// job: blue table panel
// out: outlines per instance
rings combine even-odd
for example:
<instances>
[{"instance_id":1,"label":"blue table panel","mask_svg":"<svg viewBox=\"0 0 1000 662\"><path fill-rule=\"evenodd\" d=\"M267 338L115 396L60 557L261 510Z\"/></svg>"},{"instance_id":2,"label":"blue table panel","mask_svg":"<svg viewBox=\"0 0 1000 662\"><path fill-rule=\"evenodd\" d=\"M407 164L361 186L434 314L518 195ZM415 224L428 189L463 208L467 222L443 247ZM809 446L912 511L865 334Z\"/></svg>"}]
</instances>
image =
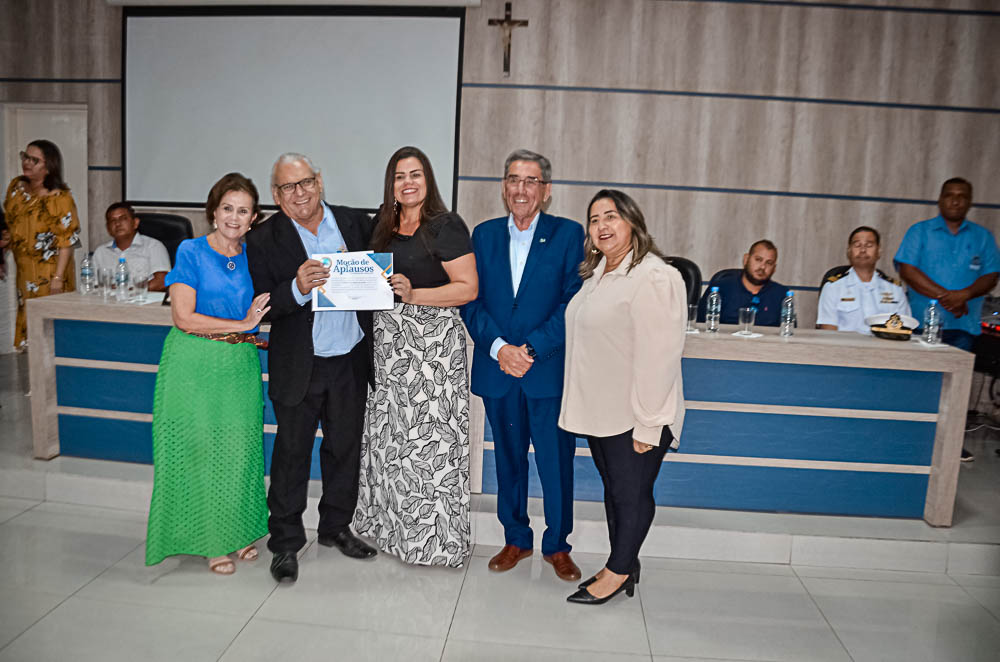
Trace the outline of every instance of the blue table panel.
<instances>
[{"instance_id":1,"label":"blue table panel","mask_svg":"<svg viewBox=\"0 0 1000 662\"><path fill-rule=\"evenodd\" d=\"M931 465L936 425L932 422L844 418L698 410L687 410L680 448L680 453L815 460L923 465Z\"/></svg>"},{"instance_id":2,"label":"blue table panel","mask_svg":"<svg viewBox=\"0 0 1000 662\"><path fill-rule=\"evenodd\" d=\"M151 424L147 422L129 421L67 415L59 415L60 455L106 460L130 462L152 464L152 443Z\"/></svg>"},{"instance_id":3,"label":"blue table panel","mask_svg":"<svg viewBox=\"0 0 1000 662\"><path fill-rule=\"evenodd\" d=\"M73 358L151 364L159 364L163 342L171 327L140 324L128 324L57 319L53 321L55 356Z\"/></svg>"},{"instance_id":4,"label":"blue table panel","mask_svg":"<svg viewBox=\"0 0 1000 662\"><path fill-rule=\"evenodd\" d=\"M941 373L896 370L700 359L684 359L682 364L685 399L693 401L702 401L880 410L933 413L938 409L941 386Z\"/></svg>"},{"instance_id":5,"label":"blue table panel","mask_svg":"<svg viewBox=\"0 0 1000 662\"><path fill-rule=\"evenodd\" d=\"M655 502L662 506L824 514L919 518L923 516L928 478L927 474L905 474L700 464L667 461L663 466L654 489ZM603 486L591 457L577 456L575 460L574 496L576 500L603 501ZM494 451L485 450L483 461L483 493L497 493ZM529 454L529 496L542 497L533 455Z\"/></svg>"},{"instance_id":6,"label":"blue table panel","mask_svg":"<svg viewBox=\"0 0 1000 662\"><path fill-rule=\"evenodd\" d=\"M686 413L684 430L680 447L680 453L836 461L930 465L936 428L936 423L924 422L732 412L688 409ZM484 426L484 442L495 442L491 427L487 419ZM576 440L577 447L588 448L588 443L579 436Z\"/></svg>"},{"instance_id":7,"label":"blue table panel","mask_svg":"<svg viewBox=\"0 0 1000 662\"><path fill-rule=\"evenodd\" d=\"M156 373L150 373L65 366L56 366L57 392L57 405L64 406L141 413L152 413L152 404L156 377Z\"/></svg>"}]
</instances>

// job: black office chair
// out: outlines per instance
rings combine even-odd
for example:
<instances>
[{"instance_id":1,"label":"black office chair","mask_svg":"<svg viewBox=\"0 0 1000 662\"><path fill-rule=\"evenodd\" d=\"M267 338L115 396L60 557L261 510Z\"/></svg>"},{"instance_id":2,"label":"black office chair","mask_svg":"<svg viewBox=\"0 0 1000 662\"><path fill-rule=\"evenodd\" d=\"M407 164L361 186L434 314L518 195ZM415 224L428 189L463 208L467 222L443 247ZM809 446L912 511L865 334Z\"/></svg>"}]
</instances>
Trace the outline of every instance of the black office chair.
<instances>
[{"instance_id":1,"label":"black office chair","mask_svg":"<svg viewBox=\"0 0 1000 662\"><path fill-rule=\"evenodd\" d=\"M688 305L697 304L699 300L701 291L702 281L701 271L697 264L687 258L676 256L669 256L663 258L666 263L677 269L680 273L685 284L687 295Z\"/></svg>"},{"instance_id":2,"label":"black office chair","mask_svg":"<svg viewBox=\"0 0 1000 662\"><path fill-rule=\"evenodd\" d=\"M742 273L743 269L741 268L726 268L728 269L723 269L717 272L711 277L710 282L720 278Z\"/></svg>"},{"instance_id":3,"label":"black office chair","mask_svg":"<svg viewBox=\"0 0 1000 662\"><path fill-rule=\"evenodd\" d=\"M185 239L194 238L192 223L188 218L176 214L145 212L136 213L140 220L138 233L157 239L165 245L172 265L173 266L177 249L180 243Z\"/></svg>"}]
</instances>

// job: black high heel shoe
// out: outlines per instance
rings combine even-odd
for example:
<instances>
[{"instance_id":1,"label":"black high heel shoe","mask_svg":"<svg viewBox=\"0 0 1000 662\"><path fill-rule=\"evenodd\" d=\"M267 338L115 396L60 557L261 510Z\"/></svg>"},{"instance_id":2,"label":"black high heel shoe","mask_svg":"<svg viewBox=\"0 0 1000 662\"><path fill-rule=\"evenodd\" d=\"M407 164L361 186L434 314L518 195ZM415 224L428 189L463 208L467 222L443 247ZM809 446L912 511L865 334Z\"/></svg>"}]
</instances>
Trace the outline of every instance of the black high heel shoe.
<instances>
[{"instance_id":1,"label":"black high heel shoe","mask_svg":"<svg viewBox=\"0 0 1000 662\"><path fill-rule=\"evenodd\" d=\"M635 574L628 576L624 582L612 593L604 598L599 598L590 593L587 588L582 588L567 598L568 602L580 604L598 605L606 603L620 593L624 591L628 597L633 597L635 592Z\"/></svg>"},{"instance_id":2,"label":"black high heel shoe","mask_svg":"<svg viewBox=\"0 0 1000 662\"><path fill-rule=\"evenodd\" d=\"M635 570L633 574L635 579L635 583L637 586L640 582L641 564L637 559L635 567ZM597 580L597 575L594 575L578 585L578 588L583 589L592 584Z\"/></svg>"}]
</instances>

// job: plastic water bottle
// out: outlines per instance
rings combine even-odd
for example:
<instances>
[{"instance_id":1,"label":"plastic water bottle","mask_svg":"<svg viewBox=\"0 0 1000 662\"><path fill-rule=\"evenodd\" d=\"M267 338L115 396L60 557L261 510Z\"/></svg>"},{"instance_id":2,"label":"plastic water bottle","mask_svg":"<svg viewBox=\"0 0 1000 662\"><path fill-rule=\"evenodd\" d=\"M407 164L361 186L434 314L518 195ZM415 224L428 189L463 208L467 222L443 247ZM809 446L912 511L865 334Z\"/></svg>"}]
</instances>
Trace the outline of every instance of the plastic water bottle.
<instances>
[{"instance_id":1,"label":"plastic water bottle","mask_svg":"<svg viewBox=\"0 0 1000 662\"><path fill-rule=\"evenodd\" d=\"M721 295L717 286L713 286L710 291L707 301L706 308L706 331L712 333L717 333L719 330L719 326L721 314Z\"/></svg>"},{"instance_id":2,"label":"plastic water bottle","mask_svg":"<svg viewBox=\"0 0 1000 662\"><path fill-rule=\"evenodd\" d=\"M83 294L88 294L94 291L95 287L92 257L93 253L87 253L81 262L80 269L80 292Z\"/></svg>"},{"instance_id":3,"label":"plastic water bottle","mask_svg":"<svg viewBox=\"0 0 1000 662\"><path fill-rule=\"evenodd\" d=\"M937 299L931 299L925 311L923 322L923 340L928 344L934 345L939 343L941 339L941 313Z\"/></svg>"},{"instance_id":4,"label":"plastic water bottle","mask_svg":"<svg viewBox=\"0 0 1000 662\"><path fill-rule=\"evenodd\" d=\"M780 316L780 336L785 337L791 337L794 333L795 319L795 313L794 294L792 290L788 290L785 297L782 302Z\"/></svg>"},{"instance_id":5,"label":"plastic water bottle","mask_svg":"<svg viewBox=\"0 0 1000 662\"><path fill-rule=\"evenodd\" d=\"M130 276L125 257L120 257L118 265L115 274L115 297L118 302L127 302L129 299L129 292Z\"/></svg>"}]
</instances>

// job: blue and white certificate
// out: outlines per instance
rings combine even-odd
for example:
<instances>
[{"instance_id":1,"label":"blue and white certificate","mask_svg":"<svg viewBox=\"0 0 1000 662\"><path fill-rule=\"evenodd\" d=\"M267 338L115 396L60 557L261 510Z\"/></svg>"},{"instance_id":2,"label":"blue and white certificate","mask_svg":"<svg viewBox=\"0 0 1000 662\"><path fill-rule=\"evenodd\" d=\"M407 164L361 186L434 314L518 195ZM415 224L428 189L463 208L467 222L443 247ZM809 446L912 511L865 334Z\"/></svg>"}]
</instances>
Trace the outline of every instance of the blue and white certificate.
<instances>
[{"instance_id":1,"label":"blue and white certificate","mask_svg":"<svg viewBox=\"0 0 1000 662\"><path fill-rule=\"evenodd\" d=\"M320 254L313 254L311 258L319 261L330 270L330 275L326 283L312 290L312 309L316 311L339 310L388 310L394 307L393 292L388 281L393 272L392 253L378 253L366 251Z\"/></svg>"}]
</instances>

